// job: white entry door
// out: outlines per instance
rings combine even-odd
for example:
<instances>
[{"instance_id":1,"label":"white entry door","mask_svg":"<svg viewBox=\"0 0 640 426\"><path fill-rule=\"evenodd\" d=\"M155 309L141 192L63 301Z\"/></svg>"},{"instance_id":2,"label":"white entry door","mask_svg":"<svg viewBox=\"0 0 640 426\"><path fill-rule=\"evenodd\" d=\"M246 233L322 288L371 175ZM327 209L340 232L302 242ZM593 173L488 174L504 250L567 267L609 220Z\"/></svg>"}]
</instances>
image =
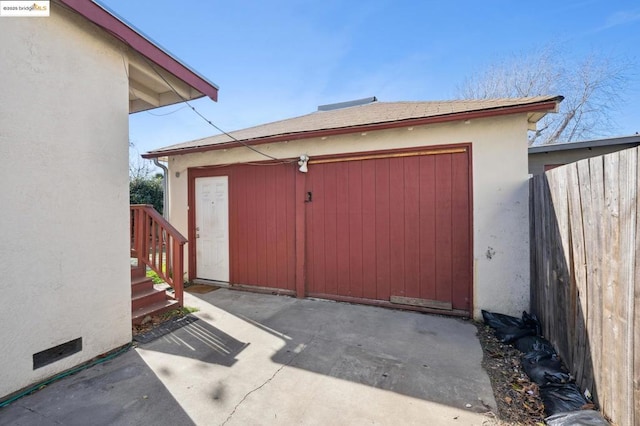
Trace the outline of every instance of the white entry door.
<instances>
[{"instance_id":1,"label":"white entry door","mask_svg":"<svg viewBox=\"0 0 640 426\"><path fill-rule=\"evenodd\" d=\"M228 179L227 175L215 177L195 178L196 192L196 258L197 278L228 282L230 281L229 272L230 268L229 261Z\"/></svg>"}]
</instances>

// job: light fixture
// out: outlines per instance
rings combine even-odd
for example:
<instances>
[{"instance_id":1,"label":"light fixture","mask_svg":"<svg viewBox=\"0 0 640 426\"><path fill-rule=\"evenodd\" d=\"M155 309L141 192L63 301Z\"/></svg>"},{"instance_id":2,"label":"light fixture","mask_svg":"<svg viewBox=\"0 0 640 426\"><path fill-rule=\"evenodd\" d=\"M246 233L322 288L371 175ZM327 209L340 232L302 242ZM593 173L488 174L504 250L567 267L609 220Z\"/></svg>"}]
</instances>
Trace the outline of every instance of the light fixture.
<instances>
[{"instance_id":1,"label":"light fixture","mask_svg":"<svg viewBox=\"0 0 640 426\"><path fill-rule=\"evenodd\" d=\"M303 173L307 173L308 172L308 168L307 164L309 160L310 159L308 155L304 154L302 154L299 158L298 164L300 167L299 166L299 171Z\"/></svg>"}]
</instances>

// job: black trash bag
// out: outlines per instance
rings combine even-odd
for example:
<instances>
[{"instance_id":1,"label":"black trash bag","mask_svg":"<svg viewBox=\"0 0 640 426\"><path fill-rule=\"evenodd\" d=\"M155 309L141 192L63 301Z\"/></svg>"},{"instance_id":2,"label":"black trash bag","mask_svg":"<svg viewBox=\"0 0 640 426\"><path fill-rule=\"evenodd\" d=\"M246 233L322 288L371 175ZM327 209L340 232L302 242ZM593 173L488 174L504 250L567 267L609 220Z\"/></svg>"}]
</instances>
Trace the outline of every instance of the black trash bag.
<instances>
[{"instance_id":1,"label":"black trash bag","mask_svg":"<svg viewBox=\"0 0 640 426\"><path fill-rule=\"evenodd\" d=\"M546 418L545 421L548 426L608 426L610 425L598 411L590 410L582 410L578 411L556 414Z\"/></svg>"},{"instance_id":2,"label":"black trash bag","mask_svg":"<svg viewBox=\"0 0 640 426\"><path fill-rule=\"evenodd\" d=\"M539 334L541 329L540 324L536 316L528 314L525 310L522 315L522 319L502 314L489 312L482 309L482 313L485 323L494 329L496 337L503 343L511 343L525 336L533 336Z\"/></svg>"},{"instance_id":3,"label":"black trash bag","mask_svg":"<svg viewBox=\"0 0 640 426\"><path fill-rule=\"evenodd\" d=\"M520 351L526 354L534 352L553 354L556 353L553 347L549 341L541 337L537 336L526 336L521 338L514 342L514 346Z\"/></svg>"},{"instance_id":4,"label":"black trash bag","mask_svg":"<svg viewBox=\"0 0 640 426\"><path fill-rule=\"evenodd\" d=\"M522 319L523 325L525 328L529 328L535 330L535 335L540 336L541 334L541 325L536 315L534 314L528 314L525 310L522 315Z\"/></svg>"},{"instance_id":5,"label":"black trash bag","mask_svg":"<svg viewBox=\"0 0 640 426\"><path fill-rule=\"evenodd\" d=\"M556 414L577 411L581 409L585 405L589 403L584 397L575 383L561 384L550 383L540 386L540 394L545 407L545 412L548 416L552 416Z\"/></svg>"},{"instance_id":6,"label":"black trash bag","mask_svg":"<svg viewBox=\"0 0 640 426\"><path fill-rule=\"evenodd\" d=\"M546 381L546 383L565 384L574 382L574 378L567 372L544 372L544 378Z\"/></svg>"},{"instance_id":7,"label":"black trash bag","mask_svg":"<svg viewBox=\"0 0 640 426\"><path fill-rule=\"evenodd\" d=\"M527 336L532 336L536 334L534 329L518 327L503 327L495 330L495 334L499 341L503 343L511 343L517 340Z\"/></svg>"},{"instance_id":8,"label":"black trash bag","mask_svg":"<svg viewBox=\"0 0 640 426\"><path fill-rule=\"evenodd\" d=\"M486 324L495 330L508 327L522 327L524 322L519 318L498 313L494 313L482 310L482 314L485 324Z\"/></svg>"},{"instance_id":9,"label":"black trash bag","mask_svg":"<svg viewBox=\"0 0 640 426\"><path fill-rule=\"evenodd\" d=\"M522 367L525 372L533 382L539 385L544 385L548 383L568 383L572 381L571 377L568 372L563 368L561 360L555 353L551 354L544 352L532 352L522 357Z\"/></svg>"}]
</instances>

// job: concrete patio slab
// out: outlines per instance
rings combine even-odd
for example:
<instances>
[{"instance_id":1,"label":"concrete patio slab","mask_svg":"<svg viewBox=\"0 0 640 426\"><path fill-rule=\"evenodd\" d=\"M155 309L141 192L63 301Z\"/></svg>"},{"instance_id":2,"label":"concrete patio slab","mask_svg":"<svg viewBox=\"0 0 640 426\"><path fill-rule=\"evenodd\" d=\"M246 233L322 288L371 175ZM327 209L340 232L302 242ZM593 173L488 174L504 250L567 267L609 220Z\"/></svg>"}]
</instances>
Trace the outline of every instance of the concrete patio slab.
<instances>
[{"instance_id":1,"label":"concrete patio slab","mask_svg":"<svg viewBox=\"0 0 640 426\"><path fill-rule=\"evenodd\" d=\"M199 308L197 321L105 363L59 381L0 410L0 424L35 425L128 425L132 424L175 425L265 425L388 424L479 425L491 423L485 412L494 410L496 406L488 376L481 367L482 352L474 326L464 320L343 303L255 294L222 289L204 294L186 295L185 305Z\"/></svg>"}]
</instances>

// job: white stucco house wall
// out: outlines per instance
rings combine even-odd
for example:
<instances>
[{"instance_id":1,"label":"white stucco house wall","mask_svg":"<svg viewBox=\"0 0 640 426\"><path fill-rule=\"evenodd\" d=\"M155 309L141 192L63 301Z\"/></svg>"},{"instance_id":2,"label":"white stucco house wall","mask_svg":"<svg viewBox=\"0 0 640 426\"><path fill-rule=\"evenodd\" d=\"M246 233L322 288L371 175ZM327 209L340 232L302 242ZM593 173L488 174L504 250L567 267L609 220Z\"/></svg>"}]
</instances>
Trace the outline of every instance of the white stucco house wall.
<instances>
[{"instance_id":1,"label":"white stucco house wall","mask_svg":"<svg viewBox=\"0 0 640 426\"><path fill-rule=\"evenodd\" d=\"M552 96L534 98L436 102L366 102L325 107L306 115L246 129L199 140L178 144L145 154L147 158L163 158L168 162L170 220L189 240L189 278L253 290L323 298L479 318L481 309L516 315L529 308L529 226L527 152L527 133L544 114L555 111L562 97ZM209 247L203 242L208 227L215 227L212 239L221 241ZM307 173L298 172L300 155L308 156ZM229 216L206 209L217 202ZM206 218L210 215L222 217L222 225ZM273 158L268 158L244 146L248 145ZM340 252L343 241L349 247ZM395 176L388 168L398 168ZM350 217L341 222L340 214Z\"/></svg>"},{"instance_id":2,"label":"white stucco house wall","mask_svg":"<svg viewBox=\"0 0 640 426\"><path fill-rule=\"evenodd\" d=\"M38 18L2 18L0 25L0 133L0 233L3 243L0 248L0 270L2 294L2 314L0 382L0 400L24 388L121 346L131 341L131 291L129 249L128 166L128 117L131 113L204 96L216 99L218 88L194 72L112 13L93 1L62 0L50 2L50 16ZM177 94L165 83L162 76L176 88ZM46 351L66 353L60 357Z\"/></svg>"}]
</instances>

